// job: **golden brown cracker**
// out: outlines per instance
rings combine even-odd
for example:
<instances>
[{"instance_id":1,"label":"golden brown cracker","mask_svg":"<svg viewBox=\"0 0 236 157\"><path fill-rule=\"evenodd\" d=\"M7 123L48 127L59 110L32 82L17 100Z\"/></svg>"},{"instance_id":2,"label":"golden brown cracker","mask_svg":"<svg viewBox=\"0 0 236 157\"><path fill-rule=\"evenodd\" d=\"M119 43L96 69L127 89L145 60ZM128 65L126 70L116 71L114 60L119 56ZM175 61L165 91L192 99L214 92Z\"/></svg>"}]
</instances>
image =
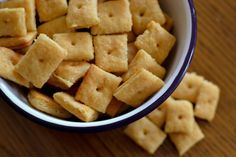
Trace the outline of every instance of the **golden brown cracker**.
<instances>
[{"instance_id":1,"label":"golden brown cracker","mask_svg":"<svg viewBox=\"0 0 236 157\"><path fill-rule=\"evenodd\" d=\"M136 121L128 126L124 131L127 136L128 136L136 143L149 153L153 155L158 148L163 143L167 136L165 133L149 120L149 119L145 117L141 119Z\"/></svg>"},{"instance_id":2,"label":"golden brown cracker","mask_svg":"<svg viewBox=\"0 0 236 157\"><path fill-rule=\"evenodd\" d=\"M99 22L97 7L97 0L70 0L69 3L68 13L66 18L67 26L70 28L90 28L90 27L98 24Z\"/></svg>"},{"instance_id":3,"label":"golden brown cracker","mask_svg":"<svg viewBox=\"0 0 236 157\"><path fill-rule=\"evenodd\" d=\"M99 3L98 6L98 15L100 19L100 22L96 25L92 27L91 32L93 35L110 34L121 33L130 32L132 28L132 21L131 14L129 8L129 1L127 0L116 0L114 1L108 1L104 3Z\"/></svg>"},{"instance_id":4,"label":"golden brown cracker","mask_svg":"<svg viewBox=\"0 0 236 157\"><path fill-rule=\"evenodd\" d=\"M142 49L149 53L152 57L156 59L156 61L160 64L162 64L168 56L175 43L176 39L175 37L163 28L160 25L160 24L153 21L148 24L147 28L143 34L138 36L135 42L135 44L138 49Z\"/></svg>"},{"instance_id":5,"label":"golden brown cracker","mask_svg":"<svg viewBox=\"0 0 236 157\"><path fill-rule=\"evenodd\" d=\"M27 33L26 25L25 20L25 10L22 8L16 8L10 9L6 8L4 9L0 9L0 37L11 36L9 37L14 37L25 36Z\"/></svg>"},{"instance_id":6,"label":"golden brown cracker","mask_svg":"<svg viewBox=\"0 0 236 157\"><path fill-rule=\"evenodd\" d=\"M125 82L115 91L114 96L119 100L131 106L136 107L140 106L145 100L159 90L164 84L164 82L160 79L154 75L150 72L144 69L140 69L138 72L133 75Z\"/></svg>"},{"instance_id":7,"label":"golden brown cracker","mask_svg":"<svg viewBox=\"0 0 236 157\"><path fill-rule=\"evenodd\" d=\"M106 72L94 65L91 65L78 90L75 99L77 100L84 103L86 105L91 107L100 112L105 113L107 108L109 104L112 99L112 95L119 85L122 79L110 73Z\"/></svg>"},{"instance_id":8,"label":"golden brown cracker","mask_svg":"<svg viewBox=\"0 0 236 157\"><path fill-rule=\"evenodd\" d=\"M1 56L0 59L0 76L6 79L14 82L18 84L29 88L30 87L30 83L15 71L15 66L19 61L21 59L22 55L18 54L11 50L7 48L1 47L0 48L0 52Z\"/></svg>"},{"instance_id":9,"label":"golden brown cracker","mask_svg":"<svg viewBox=\"0 0 236 157\"><path fill-rule=\"evenodd\" d=\"M81 120L85 122L88 122L93 121L97 119L99 114L98 113L98 112L91 108L81 103L76 101L73 97L66 93L62 92L58 92L53 95L54 100L58 103L68 111L77 117Z\"/></svg>"},{"instance_id":10,"label":"golden brown cracker","mask_svg":"<svg viewBox=\"0 0 236 157\"><path fill-rule=\"evenodd\" d=\"M92 37L89 33L85 32L76 32L72 33L66 33L54 34L53 36L53 40L55 41L62 47L68 51L68 54L65 60L78 61L89 61L93 59L94 59L94 51Z\"/></svg>"},{"instance_id":11,"label":"golden brown cracker","mask_svg":"<svg viewBox=\"0 0 236 157\"><path fill-rule=\"evenodd\" d=\"M31 105L38 110L46 113L53 116L60 118L71 118L72 116L72 114L71 114L66 110L58 104L51 98L50 97L39 92L35 90L30 90L29 94L28 95L28 100Z\"/></svg>"},{"instance_id":12,"label":"golden brown cracker","mask_svg":"<svg viewBox=\"0 0 236 157\"><path fill-rule=\"evenodd\" d=\"M68 7L67 2L67 0L36 0L36 4L37 10L39 16L39 20L42 22L49 21L55 18L65 15L67 12Z\"/></svg>"},{"instance_id":13,"label":"golden brown cracker","mask_svg":"<svg viewBox=\"0 0 236 157\"><path fill-rule=\"evenodd\" d=\"M16 66L16 71L20 74L27 80L31 82L35 87L40 88L45 84L61 62L66 56L67 55L67 51L59 46L59 45L52 40L50 38L43 34L41 34L30 48L26 54Z\"/></svg>"},{"instance_id":14,"label":"golden brown cracker","mask_svg":"<svg viewBox=\"0 0 236 157\"><path fill-rule=\"evenodd\" d=\"M128 51L127 42L127 35L125 34L121 35L102 35L94 37L95 58L95 62L97 66L108 72L112 72L116 73L121 72L126 72L128 69L128 59L127 55Z\"/></svg>"}]
</instances>

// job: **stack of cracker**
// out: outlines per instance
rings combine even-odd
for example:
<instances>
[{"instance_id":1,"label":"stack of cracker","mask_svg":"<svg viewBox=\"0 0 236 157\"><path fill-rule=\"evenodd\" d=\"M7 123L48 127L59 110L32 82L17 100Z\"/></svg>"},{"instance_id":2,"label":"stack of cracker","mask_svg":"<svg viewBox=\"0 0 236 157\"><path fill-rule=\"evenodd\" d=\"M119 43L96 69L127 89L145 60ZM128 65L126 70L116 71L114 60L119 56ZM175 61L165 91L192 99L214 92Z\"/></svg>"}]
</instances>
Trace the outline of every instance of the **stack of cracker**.
<instances>
[{"instance_id":1,"label":"stack of cracker","mask_svg":"<svg viewBox=\"0 0 236 157\"><path fill-rule=\"evenodd\" d=\"M10 1L0 2L0 47L6 47L15 50L19 50L27 47L31 45L37 34L36 29L36 22L35 17L36 13L35 6L35 1L33 0L12 0Z\"/></svg>"},{"instance_id":2,"label":"stack of cracker","mask_svg":"<svg viewBox=\"0 0 236 157\"><path fill-rule=\"evenodd\" d=\"M170 97L159 107L145 117L131 124L125 129L125 133L140 146L144 149L149 153L153 154L164 141L168 134L171 140L174 144L178 151L180 156L184 155L188 150L204 138L204 135L196 121L194 117L206 120L210 122L215 116L217 105L219 100L220 92L219 87L200 76L195 73L187 73L177 89L176 90L171 97Z\"/></svg>"},{"instance_id":3,"label":"stack of cracker","mask_svg":"<svg viewBox=\"0 0 236 157\"><path fill-rule=\"evenodd\" d=\"M8 1L0 2L0 45L1 63L0 76L16 83L29 89L28 99L31 106L47 114L60 118L65 118L76 117L85 122L94 121L101 115L107 115L110 117L116 117L128 108L134 108L138 107L163 87L166 70L163 64L175 44L176 39L170 32L173 25L173 19L163 12L157 0L110 0L108 1L100 0L12 0ZM53 89L54 92L49 94L46 91Z\"/></svg>"}]
</instances>

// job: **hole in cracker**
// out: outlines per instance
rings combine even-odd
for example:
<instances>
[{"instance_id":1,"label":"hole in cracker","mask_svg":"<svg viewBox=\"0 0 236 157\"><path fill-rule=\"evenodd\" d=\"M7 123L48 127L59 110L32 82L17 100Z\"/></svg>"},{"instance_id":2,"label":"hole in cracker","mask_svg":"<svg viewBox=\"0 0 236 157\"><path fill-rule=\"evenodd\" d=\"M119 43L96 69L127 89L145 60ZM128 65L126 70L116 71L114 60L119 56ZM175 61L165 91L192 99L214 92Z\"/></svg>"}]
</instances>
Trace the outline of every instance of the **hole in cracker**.
<instances>
[{"instance_id":1,"label":"hole in cracker","mask_svg":"<svg viewBox=\"0 0 236 157\"><path fill-rule=\"evenodd\" d=\"M211 100L210 98L207 102L210 104L213 102L212 98Z\"/></svg>"},{"instance_id":2,"label":"hole in cracker","mask_svg":"<svg viewBox=\"0 0 236 157\"><path fill-rule=\"evenodd\" d=\"M6 24L10 22L10 19L5 19L2 21Z\"/></svg>"},{"instance_id":3,"label":"hole in cracker","mask_svg":"<svg viewBox=\"0 0 236 157\"><path fill-rule=\"evenodd\" d=\"M113 14L112 13L108 13L110 14L107 16L112 17L113 17Z\"/></svg>"},{"instance_id":4,"label":"hole in cracker","mask_svg":"<svg viewBox=\"0 0 236 157\"><path fill-rule=\"evenodd\" d=\"M107 53L108 55L112 54L112 51L108 51Z\"/></svg>"},{"instance_id":5,"label":"hole in cracker","mask_svg":"<svg viewBox=\"0 0 236 157\"><path fill-rule=\"evenodd\" d=\"M71 45L75 46L77 44L75 42L71 42Z\"/></svg>"},{"instance_id":6,"label":"hole in cracker","mask_svg":"<svg viewBox=\"0 0 236 157\"><path fill-rule=\"evenodd\" d=\"M188 88L190 89L194 87L190 84L188 84Z\"/></svg>"},{"instance_id":7,"label":"hole in cracker","mask_svg":"<svg viewBox=\"0 0 236 157\"><path fill-rule=\"evenodd\" d=\"M40 64L41 63L44 63L44 59L39 59Z\"/></svg>"},{"instance_id":8,"label":"hole in cracker","mask_svg":"<svg viewBox=\"0 0 236 157\"><path fill-rule=\"evenodd\" d=\"M184 116L180 115L178 117L179 120L183 119L183 117Z\"/></svg>"},{"instance_id":9,"label":"hole in cracker","mask_svg":"<svg viewBox=\"0 0 236 157\"><path fill-rule=\"evenodd\" d=\"M145 15L145 11L141 11L143 12L140 12L139 16L142 17Z\"/></svg>"},{"instance_id":10,"label":"hole in cracker","mask_svg":"<svg viewBox=\"0 0 236 157\"><path fill-rule=\"evenodd\" d=\"M77 9L81 9L83 6L84 5L81 4L77 5Z\"/></svg>"},{"instance_id":11,"label":"hole in cracker","mask_svg":"<svg viewBox=\"0 0 236 157\"><path fill-rule=\"evenodd\" d=\"M157 42L156 47L159 48L160 46L159 42L158 44Z\"/></svg>"},{"instance_id":12,"label":"hole in cracker","mask_svg":"<svg viewBox=\"0 0 236 157\"><path fill-rule=\"evenodd\" d=\"M103 88L101 87L97 87L96 90L97 92L101 92Z\"/></svg>"},{"instance_id":13,"label":"hole in cracker","mask_svg":"<svg viewBox=\"0 0 236 157\"><path fill-rule=\"evenodd\" d=\"M144 135L147 135L148 134L148 130L144 129L143 132Z\"/></svg>"},{"instance_id":14,"label":"hole in cracker","mask_svg":"<svg viewBox=\"0 0 236 157\"><path fill-rule=\"evenodd\" d=\"M162 111L162 107L161 109L159 106L158 111Z\"/></svg>"}]
</instances>

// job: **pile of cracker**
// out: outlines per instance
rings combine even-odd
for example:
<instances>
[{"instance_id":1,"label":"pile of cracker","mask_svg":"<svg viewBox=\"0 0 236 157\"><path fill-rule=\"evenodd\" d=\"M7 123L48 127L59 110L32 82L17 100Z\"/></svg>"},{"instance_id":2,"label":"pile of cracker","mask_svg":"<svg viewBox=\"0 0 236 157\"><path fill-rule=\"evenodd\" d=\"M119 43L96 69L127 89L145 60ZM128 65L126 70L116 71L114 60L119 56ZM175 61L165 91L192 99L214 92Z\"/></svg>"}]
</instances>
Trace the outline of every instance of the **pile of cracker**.
<instances>
[{"instance_id":1,"label":"pile of cracker","mask_svg":"<svg viewBox=\"0 0 236 157\"><path fill-rule=\"evenodd\" d=\"M166 70L163 66L163 62L165 61L175 44L176 39L170 32L173 25L173 20L166 14L162 10L157 0L74 0L8 0L0 3L0 76L6 79L14 82L29 89L28 99L30 104L37 109L43 112L56 117L65 119L75 117L85 122L95 121L99 116L107 115L113 117L118 115L129 107L134 108L138 107L145 101L163 87ZM57 91L49 95L46 91L53 87Z\"/></svg>"},{"instance_id":2,"label":"pile of cracker","mask_svg":"<svg viewBox=\"0 0 236 157\"><path fill-rule=\"evenodd\" d=\"M152 155L164 141L167 137L167 133L169 135L170 139L174 144L178 151L180 156L184 155L189 149L204 138L204 135L196 121L194 117L201 119L206 120L210 122L214 119L219 99L220 94L220 90L218 86L200 76L195 73L187 73L179 86L173 94L159 107L145 117L129 125L125 130L125 134L127 135L146 151Z\"/></svg>"}]
</instances>

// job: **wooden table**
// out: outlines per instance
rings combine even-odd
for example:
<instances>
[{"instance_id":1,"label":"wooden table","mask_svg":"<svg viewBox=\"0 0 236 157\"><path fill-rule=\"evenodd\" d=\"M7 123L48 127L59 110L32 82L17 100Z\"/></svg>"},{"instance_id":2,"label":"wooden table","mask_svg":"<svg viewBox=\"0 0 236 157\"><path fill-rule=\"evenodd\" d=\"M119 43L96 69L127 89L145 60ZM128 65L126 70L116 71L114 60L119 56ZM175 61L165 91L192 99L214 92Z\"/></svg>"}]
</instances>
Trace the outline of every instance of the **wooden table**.
<instances>
[{"instance_id":1,"label":"wooden table","mask_svg":"<svg viewBox=\"0 0 236 157\"><path fill-rule=\"evenodd\" d=\"M219 85L222 91L220 102L216 117L211 124L203 121L199 121L201 127L206 136L206 138L189 151L185 156L190 157L232 157L236 156L236 20L236 0L195 0L195 3L198 15L198 40L196 52L190 71L194 71ZM122 133L123 128L107 132L91 134L67 133L46 128L36 124L17 113L0 99L0 157L12 157L16 156L29 157L90 157L98 156L105 157L146 157L150 156L137 146ZM161 157L178 157L177 153L173 145L167 139L154 156Z\"/></svg>"}]
</instances>

